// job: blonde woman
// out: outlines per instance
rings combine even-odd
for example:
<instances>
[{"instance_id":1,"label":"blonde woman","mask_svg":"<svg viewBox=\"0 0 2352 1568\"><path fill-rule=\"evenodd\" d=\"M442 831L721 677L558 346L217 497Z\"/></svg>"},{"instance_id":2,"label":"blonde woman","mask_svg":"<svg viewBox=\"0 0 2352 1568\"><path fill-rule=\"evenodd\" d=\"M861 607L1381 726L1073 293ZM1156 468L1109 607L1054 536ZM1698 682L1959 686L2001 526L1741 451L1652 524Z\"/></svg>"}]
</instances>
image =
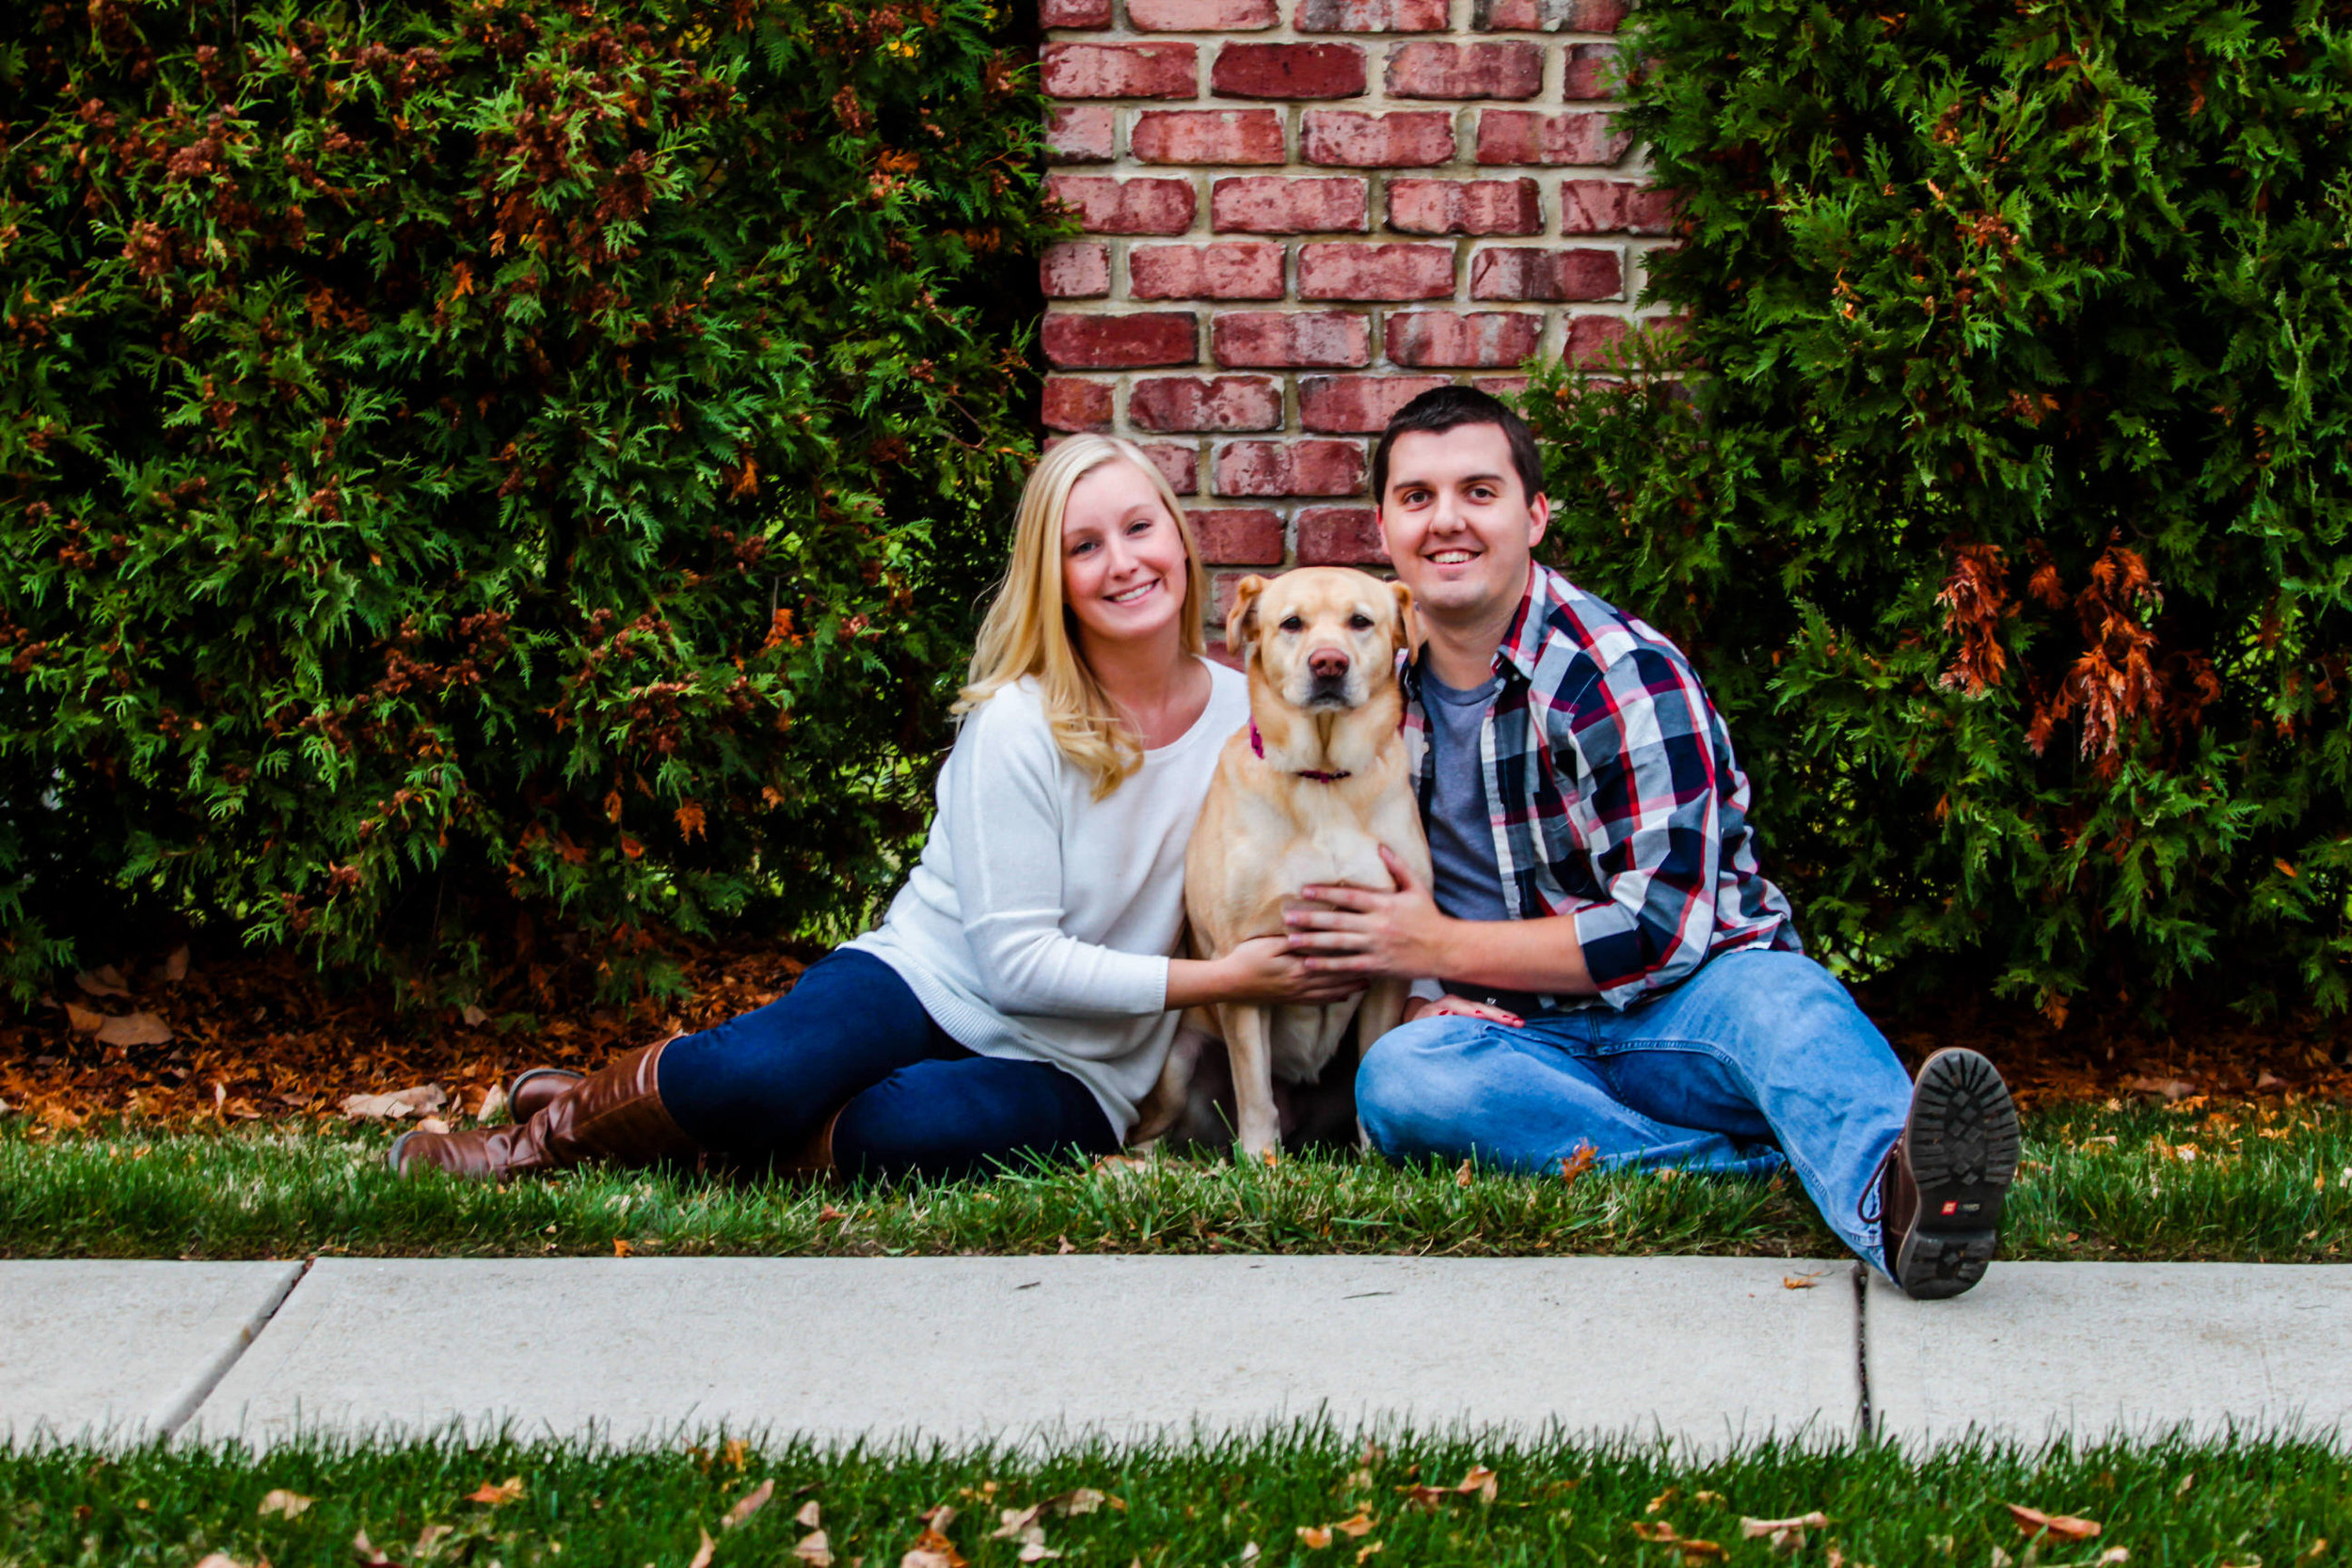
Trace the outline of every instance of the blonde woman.
<instances>
[{"instance_id":1,"label":"blonde woman","mask_svg":"<svg viewBox=\"0 0 2352 1568\"><path fill-rule=\"evenodd\" d=\"M1171 958L1182 929L1184 854L1224 740L1248 719L1245 681L1202 657L1207 577L1175 494L1136 446L1085 435L1062 443L1039 465L1023 493L1009 568L982 626L923 857L879 927L813 965L782 1000L713 1028L641 1049L585 1079L543 1068L516 1080L514 1126L405 1136L391 1150L392 1166L498 1178L595 1159L638 1162L714 1154L796 1168L948 1178L1025 1159L1116 1150L1154 1083L1184 1006L1219 1001L1326 1002L1359 989L1348 977L1311 974L1282 938L1261 939L1215 962Z\"/></svg>"}]
</instances>

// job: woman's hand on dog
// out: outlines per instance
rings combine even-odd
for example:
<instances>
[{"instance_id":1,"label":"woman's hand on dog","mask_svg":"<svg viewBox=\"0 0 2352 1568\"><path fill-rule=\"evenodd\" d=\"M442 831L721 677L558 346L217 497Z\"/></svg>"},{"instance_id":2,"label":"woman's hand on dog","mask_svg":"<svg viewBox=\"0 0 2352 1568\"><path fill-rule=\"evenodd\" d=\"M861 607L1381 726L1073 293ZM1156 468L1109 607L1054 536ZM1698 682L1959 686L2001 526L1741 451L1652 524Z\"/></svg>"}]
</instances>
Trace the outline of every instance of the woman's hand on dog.
<instances>
[{"instance_id":1,"label":"woman's hand on dog","mask_svg":"<svg viewBox=\"0 0 2352 1568\"><path fill-rule=\"evenodd\" d=\"M1232 1003L1321 1005L1343 1000L1363 990L1369 981L1354 974L1318 974L1310 968L1303 955L1292 950L1293 938L1273 936L1245 940L1229 953L1214 960L1172 960L1166 1004L1170 1007Z\"/></svg>"},{"instance_id":2,"label":"woman's hand on dog","mask_svg":"<svg viewBox=\"0 0 2352 1568\"><path fill-rule=\"evenodd\" d=\"M1285 909L1292 949L1310 956L1307 967L1319 974L1373 976L1439 977L1451 974L1454 967L1445 942L1456 924L1438 910L1429 888L1417 881L1408 868L1383 846L1380 854L1397 886L1391 893L1344 886L1310 886L1302 891L1302 901Z\"/></svg>"}]
</instances>

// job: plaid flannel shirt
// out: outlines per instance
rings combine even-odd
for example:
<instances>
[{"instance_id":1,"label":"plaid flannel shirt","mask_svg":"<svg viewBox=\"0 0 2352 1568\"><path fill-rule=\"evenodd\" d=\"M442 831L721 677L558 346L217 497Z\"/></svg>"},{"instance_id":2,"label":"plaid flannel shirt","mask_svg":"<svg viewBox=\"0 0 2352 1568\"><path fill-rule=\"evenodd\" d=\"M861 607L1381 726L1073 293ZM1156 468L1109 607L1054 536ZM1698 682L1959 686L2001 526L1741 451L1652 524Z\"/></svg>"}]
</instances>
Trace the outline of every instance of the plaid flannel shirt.
<instances>
[{"instance_id":1,"label":"plaid flannel shirt","mask_svg":"<svg viewBox=\"0 0 2352 1568\"><path fill-rule=\"evenodd\" d=\"M1512 918L1569 915L1601 1002L1618 1010L1686 978L1716 953L1755 945L1802 952L1788 897L1760 875L1749 823L1750 786L1734 757L1726 728L1684 655L1660 633L1536 564L1526 595L1495 657L1499 684L1481 728L1481 765L1504 904ZM1417 660L1404 670L1408 754L1426 815L1436 784ZM1545 996L1546 1007L1590 1006L1591 999Z\"/></svg>"}]
</instances>

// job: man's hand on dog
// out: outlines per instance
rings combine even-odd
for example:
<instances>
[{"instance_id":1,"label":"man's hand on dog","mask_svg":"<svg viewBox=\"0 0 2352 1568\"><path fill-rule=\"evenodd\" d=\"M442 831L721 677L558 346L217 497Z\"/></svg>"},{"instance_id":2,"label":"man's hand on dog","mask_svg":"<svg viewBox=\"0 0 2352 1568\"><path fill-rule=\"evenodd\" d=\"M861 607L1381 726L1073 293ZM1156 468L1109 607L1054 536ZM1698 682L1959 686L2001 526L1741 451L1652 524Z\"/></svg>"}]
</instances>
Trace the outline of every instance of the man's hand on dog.
<instances>
[{"instance_id":1,"label":"man's hand on dog","mask_svg":"<svg viewBox=\"0 0 2352 1568\"><path fill-rule=\"evenodd\" d=\"M1447 941L1457 924L1438 911L1430 892L1385 845L1379 854L1396 884L1395 892L1380 892L1346 886L1311 885L1301 890L1301 899L1284 909L1291 950L1313 955L1306 959L1306 968L1316 973L1415 978L1445 975L1454 968Z\"/></svg>"}]
</instances>

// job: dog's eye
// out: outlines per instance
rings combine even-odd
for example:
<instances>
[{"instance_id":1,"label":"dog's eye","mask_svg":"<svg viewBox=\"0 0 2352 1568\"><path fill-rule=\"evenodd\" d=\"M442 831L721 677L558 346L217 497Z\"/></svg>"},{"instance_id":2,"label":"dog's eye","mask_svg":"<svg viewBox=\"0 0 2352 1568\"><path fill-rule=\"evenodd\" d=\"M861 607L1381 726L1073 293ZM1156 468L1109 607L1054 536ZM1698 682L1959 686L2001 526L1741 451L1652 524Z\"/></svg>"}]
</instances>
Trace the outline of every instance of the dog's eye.
<instances>
[{"instance_id":1,"label":"dog's eye","mask_svg":"<svg viewBox=\"0 0 2352 1568\"><path fill-rule=\"evenodd\" d=\"M1304 624L1302 619L1296 615L1291 615L1279 623L1279 629L1288 632L1296 632L1302 630Z\"/></svg>"},{"instance_id":2,"label":"dog's eye","mask_svg":"<svg viewBox=\"0 0 2352 1568\"><path fill-rule=\"evenodd\" d=\"M1359 612L1351 616L1349 624L1352 629L1361 631L1370 629L1374 624L1370 617Z\"/></svg>"}]
</instances>

